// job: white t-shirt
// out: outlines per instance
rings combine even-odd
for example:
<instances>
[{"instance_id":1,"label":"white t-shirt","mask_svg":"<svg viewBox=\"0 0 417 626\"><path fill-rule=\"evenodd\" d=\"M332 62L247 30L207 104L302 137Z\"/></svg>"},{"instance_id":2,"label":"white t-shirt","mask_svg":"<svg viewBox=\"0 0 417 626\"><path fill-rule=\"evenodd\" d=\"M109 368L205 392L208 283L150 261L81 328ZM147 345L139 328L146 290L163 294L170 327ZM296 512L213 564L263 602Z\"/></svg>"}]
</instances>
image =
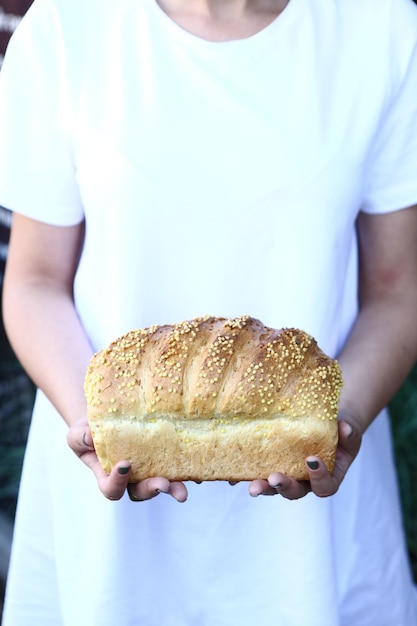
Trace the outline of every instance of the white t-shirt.
<instances>
[{"instance_id":1,"label":"white t-shirt","mask_svg":"<svg viewBox=\"0 0 417 626\"><path fill-rule=\"evenodd\" d=\"M417 10L410 0L292 0L274 23L248 39L219 43L207 42L181 29L165 15L154 0L36 0L12 40L2 72L0 99L0 204L36 219L64 227L86 220L86 238L75 286L76 305L96 349L133 327L174 322L206 314L231 316L249 314L273 327L298 326L313 334L325 351L337 355L356 314L356 251L354 226L359 210L382 214L417 202ZM403 540L387 418L382 414L368 430L360 453L337 495L325 501L310 495L296 502L247 495L247 484L190 484L188 503L181 505L161 496L148 503L108 502L101 496L90 473L67 448L63 423L43 395L38 394L23 474L4 626L254 626L415 626L417 611Z\"/></svg>"}]
</instances>

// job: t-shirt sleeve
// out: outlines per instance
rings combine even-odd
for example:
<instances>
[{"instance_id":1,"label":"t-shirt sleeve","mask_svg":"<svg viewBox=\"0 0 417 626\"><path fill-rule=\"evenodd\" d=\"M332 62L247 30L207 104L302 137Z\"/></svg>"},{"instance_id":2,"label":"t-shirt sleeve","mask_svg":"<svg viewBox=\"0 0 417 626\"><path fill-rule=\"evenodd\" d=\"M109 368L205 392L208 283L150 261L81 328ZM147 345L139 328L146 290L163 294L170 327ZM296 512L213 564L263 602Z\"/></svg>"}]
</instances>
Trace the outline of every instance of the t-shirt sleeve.
<instances>
[{"instance_id":1,"label":"t-shirt sleeve","mask_svg":"<svg viewBox=\"0 0 417 626\"><path fill-rule=\"evenodd\" d=\"M46 0L36 0L10 40L0 75L0 204L16 212L53 225L67 226L76 224L83 220L83 210L76 181L69 129L71 116L70 106L71 96L68 83L64 50L59 21L53 4Z\"/></svg>"},{"instance_id":2,"label":"t-shirt sleeve","mask_svg":"<svg viewBox=\"0 0 417 626\"><path fill-rule=\"evenodd\" d=\"M387 74L391 80L388 92L387 104L379 126L372 152L372 157L364 203L362 207L363 211L370 213L385 213L417 204L417 7L412 0L397 0L392 3L392 18L390 27L391 44L387 49Z\"/></svg>"}]
</instances>

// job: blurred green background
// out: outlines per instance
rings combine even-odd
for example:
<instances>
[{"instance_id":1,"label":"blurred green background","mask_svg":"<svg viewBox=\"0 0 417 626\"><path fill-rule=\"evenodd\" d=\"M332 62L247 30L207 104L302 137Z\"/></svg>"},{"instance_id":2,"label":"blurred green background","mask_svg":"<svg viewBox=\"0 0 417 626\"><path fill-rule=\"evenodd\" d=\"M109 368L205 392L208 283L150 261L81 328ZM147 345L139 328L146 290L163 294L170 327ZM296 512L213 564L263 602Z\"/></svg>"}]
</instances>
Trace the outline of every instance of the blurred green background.
<instances>
[{"instance_id":1,"label":"blurred green background","mask_svg":"<svg viewBox=\"0 0 417 626\"><path fill-rule=\"evenodd\" d=\"M409 552L415 581L417 582L417 450L417 364L406 381L391 403L390 408L394 445L403 511L403 515Z\"/></svg>"}]
</instances>

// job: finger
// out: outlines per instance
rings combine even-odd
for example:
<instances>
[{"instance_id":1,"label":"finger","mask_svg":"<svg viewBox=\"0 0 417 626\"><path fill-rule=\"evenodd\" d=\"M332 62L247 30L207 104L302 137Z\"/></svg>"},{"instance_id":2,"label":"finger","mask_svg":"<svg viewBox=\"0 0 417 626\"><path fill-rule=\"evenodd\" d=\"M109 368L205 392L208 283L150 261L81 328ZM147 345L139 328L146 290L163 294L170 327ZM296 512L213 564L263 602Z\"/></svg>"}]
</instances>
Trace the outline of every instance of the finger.
<instances>
[{"instance_id":1,"label":"finger","mask_svg":"<svg viewBox=\"0 0 417 626\"><path fill-rule=\"evenodd\" d=\"M311 491L311 487L309 481L303 480L302 481L296 480L280 473L272 473L268 478L268 482L275 490L279 494L287 499L294 500L301 498Z\"/></svg>"},{"instance_id":2,"label":"finger","mask_svg":"<svg viewBox=\"0 0 417 626\"><path fill-rule=\"evenodd\" d=\"M92 470L96 478L100 490L107 499L114 500L119 500L124 494L128 484L131 467L127 461L121 461L113 468L109 475L104 471L99 462L95 453L96 452L89 452L79 458Z\"/></svg>"},{"instance_id":3,"label":"finger","mask_svg":"<svg viewBox=\"0 0 417 626\"><path fill-rule=\"evenodd\" d=\"M354 425L348 422L344 421L339 421L339 446L351 457L352 461L356 456L358 452L361 445L362 435L358 428Z\"/></svg>"},{"instance_id":4,"label":"finger","mask_svg":"<svg viewBox=\"0 0 417 626\"><path fill-rule=\"evenodd\" d=\"M136 502L150 500L163 492L168 493L169 489L169 481L162 477L155 477L146 479L139 482L130 484L128 487L128 493L131 500Z\"/></svg>"},{"instance_id":5,"label":"finger","mask_svg":"<svg viewBox=\"0 0 417 626\"><path fill-rule=\"evenodd\" d=\"M177 501L181 503L186 501L188 497L188 492L186 486L181 482L171 482L168 493Z\"/></svg>"},{"instance_id":6,"label":"finger","mask_svg":"<svg viewBox=\"0 0 417 626\"><path fill-rule=\"evenodd\" d=\"M179 502L184 502L188 496L188 492L184 484L180 482L174 482L170 483L169 480L163 477L153 477L137 483L129 485L128 490L129 495L132 501L144 501L152 499L161 493L165 493L171 496Z\"/></svg>"},{"instance_id":7,"label":"finger","mask_svg":"<svg viewBox=\"0 0 417 626\"><path fill-rule=\"evenodd\" d=\"M307 458L306 463L310 478L310 483L312 491L319 497L327 497L334 494L338 490L339 482L335 477L330 475L325 464L317 457L312 456Z\"/></svg>"},{"instance_id":8,"label":"finger","mask_svg":"<svg viewBox=\"0 0 417 626\"><path fill-rule=\"evenodd\" d=\"M307 457L307 468L309 473L312 490L318 497L327 497L336 493L348 470L359 450L361 443L361 435L358 429L348 422L339 421L339 442L336 454L335 465L333 475L330 475L324 463L317 457Z\"/></svg>"},{"instance_id":9,"label":"finger","mask_svg":"<svg viewBox=\"0 0 417 626\"><path fill-rule=\"evenodd\" d=\"M93 450L94 448L91 432L86 419L82 419L77 422L68 429L67 436L67 442L70 448L74 451L77 456L79 456L89 450Z\"/></svg>"},{"instance_id":10,"label":"finger","mask_svg":"<svg viewBox=\"0 0 417 626\"><path fill-rule=\"evenodd\" d=\"M132 502L143 502L159 495L160 491L158 488L154 488L154 493L150 495L146 495L145 497L142 496L137 493L137 483L131 483L127 485L127 492L129 497Z\"/></svg>"},{"instance_id":11,"label":"finger","mask_svg":"<svg viewBox=\"0 0 417 626\"><path fill-rule=\"evenodd\" d=\"M276 489L267 482L269 481L263 480L258 479L253 481L249 484L249 494L253 497L257 497L260 495L276 495L277 493Z\"/></svg>"},{"instance_id":12,"label":"finger","mask_svg":"<svg viewBox=\"0 0 417 626\"><path fill-rule=\"evenodd\" d=\"M334 479L339 486L351 464L357 455L361 446L362 436L358 428L352 424L345 421L339 421L339 442L333 475Z\"/></svg>"}]
</instances>

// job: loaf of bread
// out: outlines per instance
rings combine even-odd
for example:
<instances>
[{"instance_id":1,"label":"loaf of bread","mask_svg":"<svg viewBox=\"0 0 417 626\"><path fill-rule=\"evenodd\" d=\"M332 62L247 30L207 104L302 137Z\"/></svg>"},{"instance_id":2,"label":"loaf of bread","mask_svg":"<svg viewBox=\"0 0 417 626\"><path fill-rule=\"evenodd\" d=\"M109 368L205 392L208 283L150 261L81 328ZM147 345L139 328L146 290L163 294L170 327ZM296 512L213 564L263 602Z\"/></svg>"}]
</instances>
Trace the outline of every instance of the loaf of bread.
<instances>
[{"instance_id":1,"label":"loaf of bread","mask_svg":"<svg viewBox=\"0 0 417 626\"><path fill-rule=\"evenodd\" d=\"M248 316L232 319L207 316L173 325L154 326L129 332L93 356L86 373L85 386L88 409L87 415L99 461L108 473L119 460L129 460L132 466L131 482L152 476L164 476L171 480L224 480L235 481L265 478L272 472L279 471L297 479L308 479L305 464L306 456L317 455L333 470L337 440L337 417L342 378L338 362L324 354L310 335L298 329L275 330Z\"/></svg>"}]
</instances>

